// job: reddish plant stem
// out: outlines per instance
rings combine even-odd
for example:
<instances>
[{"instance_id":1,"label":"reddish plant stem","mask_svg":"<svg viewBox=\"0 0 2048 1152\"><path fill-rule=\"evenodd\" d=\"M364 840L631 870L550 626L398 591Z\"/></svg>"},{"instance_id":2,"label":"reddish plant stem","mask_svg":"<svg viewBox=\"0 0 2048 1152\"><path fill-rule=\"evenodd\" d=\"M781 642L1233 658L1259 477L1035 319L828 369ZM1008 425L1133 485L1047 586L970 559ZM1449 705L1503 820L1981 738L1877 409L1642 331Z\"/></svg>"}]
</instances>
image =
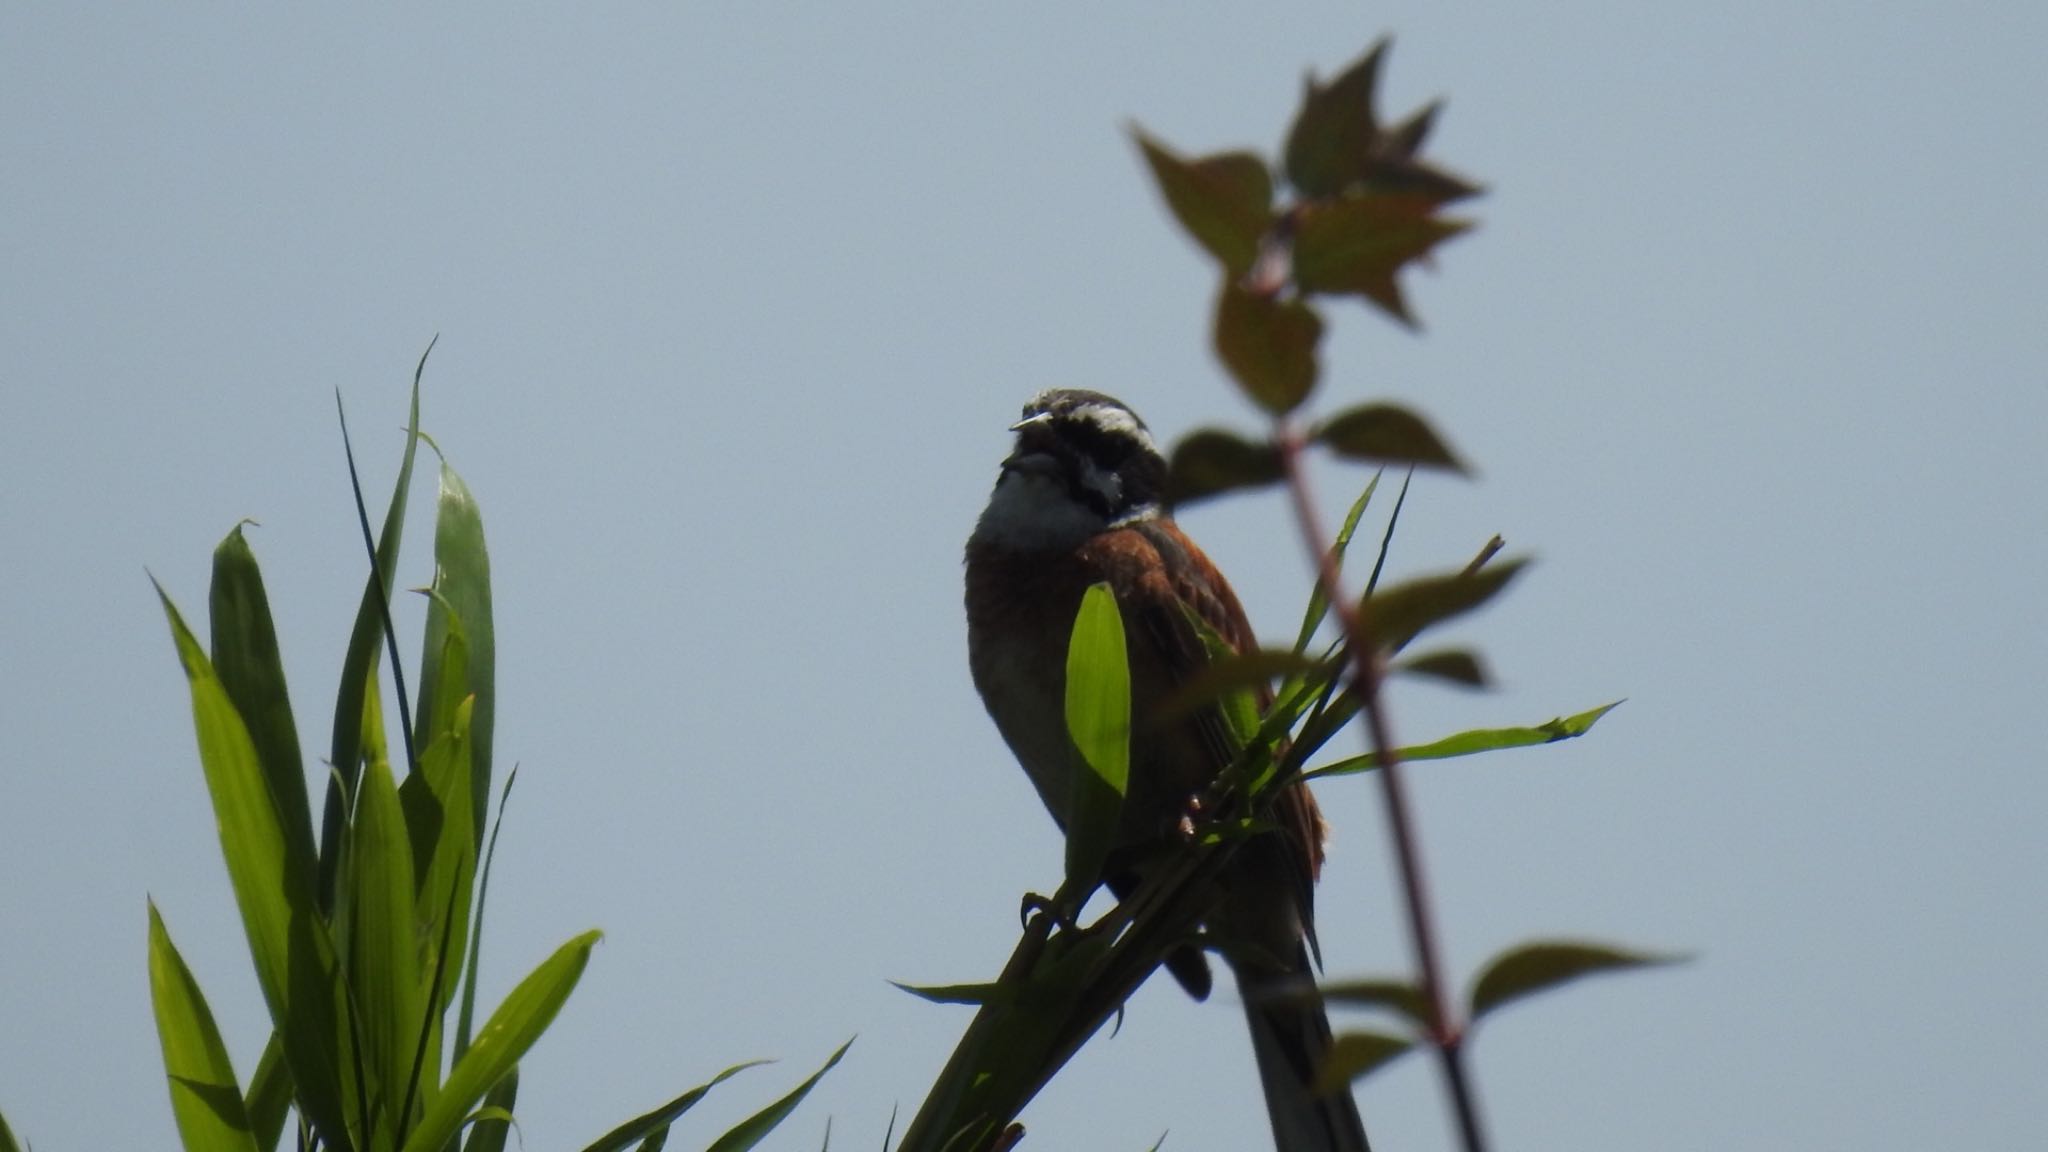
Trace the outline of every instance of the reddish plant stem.
<instances>
[{"instance_id":1,"label":"reddish plant stem","mask_svg":"<svg viewBox=\"0 0 2048 1152\"><path fill-rule=\"evenodd\" d=\"M1484 1152L1486 1144L1480 1123L1476 1098L1463 1058L1464 1027L1451 1006L1414 820L1402 776L1395 743L1380 700L1385 671L1383 658L1364 627L1362 607L1342 594L1339 571L1318 516L1302 460L1303 440L1282 418L1275 421L1274 440L1301 529L1315 559L1318 580L1346 638L1354 663L1354 679L1373 752L1392 834L1419 977L1431 1015L1431 1039L1437 1049L1466 1152Z\"/></svg>"}]
</instances>

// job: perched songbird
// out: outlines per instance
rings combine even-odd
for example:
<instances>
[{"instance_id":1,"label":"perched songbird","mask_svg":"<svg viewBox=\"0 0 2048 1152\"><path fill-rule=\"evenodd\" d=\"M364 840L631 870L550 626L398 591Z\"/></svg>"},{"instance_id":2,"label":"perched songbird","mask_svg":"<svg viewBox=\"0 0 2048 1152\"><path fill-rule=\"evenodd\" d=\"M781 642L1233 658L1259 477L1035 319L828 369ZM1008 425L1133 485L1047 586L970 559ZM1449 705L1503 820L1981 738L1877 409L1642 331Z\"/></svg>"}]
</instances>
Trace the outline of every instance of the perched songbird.
<instances>
[{"instance_id":1,"label":"perched songbird","mask_svg":"<svg viewBox=\"0 0 2048 1152\"><path fill-rule=\"evenodd\" d=\"M1083 594L1093 583L1108 582L1123 616L1131 678L1133 724L1128 789L1116 839L1123 848L1168 842L1194 798L1208 789L1236 751L1222 717L1211 707L1165 725L1146 723L1158 705L1205 666L1209 655L1187 609L1240 652L1257 646L1249 621L1227 581L1161 506L1168 467L1143 422L1122 402L1101 393L1060 388L1034 397L1012 429L1017 437L966 548L966 604L972 677L996 725L1062 828L1075 773L1084 769L1065 722L1065 652ZM1362 1123L1349 1092L1315 1096L1309 1085L1330 1044L1330 1026L1313 984L1313 885L1322 861L1323 821L1308 788L1296 782L1276 799L1274 828L1241 845L1221 879L1203 928L1238 976L1275 1140L1279 1152L1367 1149ZM1197 999L1208 992L1208 968L1201 954L1189 948L1168 958L1167 967ZM1138 878L1111 875L1111 887L1125 894Z\"/></svg>"}]
</instances>

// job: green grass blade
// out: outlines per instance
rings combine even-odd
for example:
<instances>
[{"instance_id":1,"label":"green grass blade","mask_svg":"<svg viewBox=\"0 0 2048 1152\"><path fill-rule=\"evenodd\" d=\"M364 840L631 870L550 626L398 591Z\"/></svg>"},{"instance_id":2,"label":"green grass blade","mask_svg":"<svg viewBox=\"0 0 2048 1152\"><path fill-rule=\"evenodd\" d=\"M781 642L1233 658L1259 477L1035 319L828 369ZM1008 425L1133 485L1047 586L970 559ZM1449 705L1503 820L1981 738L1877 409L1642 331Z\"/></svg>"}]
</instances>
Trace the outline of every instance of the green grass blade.
<instances>
[{"instance_id":1,"label":"green grass blade","mask_svg":"<svg viewBox=\"0 0 2048 1152\"><path fill-rule=\"evenodd\" d=\"M468 734L469 708L466 702L454 709L451 729L430 744L420 757L420 770L408 776L398 790L413 853L418 962L424 1013L422 1030L414 1039L419 1051L416 1084L421 1107L431 1109L439 1087L445 1011L461 971L477 853L471 833ZM444 677L459 676L460 656L443 656ZM459 633L450 633L450 648L459 643Z\"/></svg>"},{"instance_id":2,"label":"green grass blade","mask_svg":"<svg viewBox=\"0 0 2048 1152\"><path fill-rule=\"evenodd\" d=\"M257 1152L235 1075L212 1014L197 983L173 944L152 901L149 905L149 969L151 992L174 1114L186 1152Z\"/></svg>"},{"instance_id":3,"label":"green grass blade","mask_svg":"<svg viewBox=\"0 0 2048 1152\"><path fill-rule=\"evenodd\" d=\"M482 1028L470 1050L455 1065L438 1097L428 1106L419 1126L409 1134L403 1152L439 1152L456 1134L461 1125L488 1090L516 1065L550 1024L574 988L601 933L593 930L571 939L514 989Z\"/></svg>"},{"instance_id":4,"label":"green grass blade","mask_svg":"<svg viewBox=\"0 0 2048 1152\"><path fill-rule=\"evenodd\" d=\"M744 1152L755 1147L790 1115L828 1071L838 1064L853 1042L850 1038L814 1073L789 1093L769 1106L730 1129L710 1146L709 1152Z\"/></svg>"},{"instance_id":5,"label":"green grass blade","mask_svg":"<svg viewBox=\"0 0 2048 1152\"><path fill-rule=\"evenodd\" d=\"M285 1117L291 1102L292 1085L285 1065L279 1035L273 1030L252 1076L245 1099L245 1108L258 1149L264 1152L273 1152L281 1138Z\"/></svg>"},{"instance_id":6,"label":"green grass blade","mask_svg":"<svg viewBox=\"0 0 2048 1152\"><path fill-rule=\"evenodd\" d=\"M464 635L468 660L467 677L457 698L475 696L470 730L475 838L482 841L492 776L491 750L495 708L495 651L489 561L480 509L461 477L443 461L440 471L435 540L435 572L422 649L422 670L416 719L416 746L425 747L448 718L442 694L436 690L443 647L453 618Z\"/></svg>"},{"instance_id":7,"label":"green grass blade","mask_svg":"<svg viewBox=\"0 0 2048 1152\"><path fill-rule=\"evenodd\" d=\"M721 1071L710 1080L688 1090L656 1109L623 1123L585 1148L583 1152L621 1152L629 1145L652 1138L659 1132L665 1132L669 1125L694 1106L716 1086L740 1072L768 1062L756 1060L734 1065Z\"/></svg>"},{"instance_id":8,"label":"green grass blade","mask_svg":"<svg viewBox=\"0 0 2048 1152\"><path fill-rule=\"evenodd\" d=\"M516 764L508 774L501 792L487 847L482 858L469 937L468 959L463 978L463 985L453 1057L459 1060L470 1046L483 927L483 920L492 864L506 806L519 770Z\"/></svg>"},{"instance_id":9,"label":"green grass blade","mask_svg":"<svg viewBox=\"0 0 2048 1152\"><path fill-rule=\"evenodd\" d=\"M21 1152L20 1147L11 1129L5 1120L4 1113L0 1113L0 1152Z\"/></svg>"},{"instance_id":10,"label":"green grass blade","mask_svg":"<svg viewBox=\"0 0 2048 1152\"><path fill-rule=\"evenodd\" d=\"M368 674L377 657L386 609L384 601L395 574L419 433L419 382L431 344L415 369L406 441L397 481L384 520L372 570L367 580L345 654L336 705L329 762L339 779L330 780L323 817L318 891L323 909L332 906L338 870L338 855L348 790L352 790L360 764L360 723Z\"/></svg>"},{"instance_id":11,"label":"green grass blade","mask_svg":"<svg viewBox=\"0 0 2048 1152\"><path fill-rule=\"evenodd\" d=\"M378 757L367 762L360 780L356 814L349 831L353 841L348 873L353 925L349 946L349 971L369 1078L383 1114L380 1129L401 1130L411 1118L399 1115L405 1101L414 1097L407 1087L425 1009L417 945L413 861L397 787L388 761Z\"/></svg>"},{"instance_id":12,"label":"green grass blade","mask_svg":"<svg viewBox=\"0 0 2048 1152\"><path fill-rule=\"evenodd\" d=\"M223 686L248 728L272 795L292 866L313 875L316 859L302 755L265 588L254 556L238 524L215 550L209 600L212 659Z\"/></svg>"},{"instance_id":13,"label":"green grass blade","mask_svg":"<svg viewBox=\"0 0 2048 1152\"><path fill-rule=\"evenodd\" d=\"M1085 881L1098 877L1115 835L1128 782L1131 697L1124 626L1113 592L1105 582L1086 590L1072 631L1066 662L1065 717L1068 730L1089 771L1076 773L1067 824L1067 873L1070 879Z\"/></svg>"},{"instance_id":14,"label":"green grass blade","mask_svg":"<svg viewBox=\"0 0 2048 1152\"><path fill-rule=\"evenodd\" d=\"M1340 571L1347 551L1361 519L1376 491L1382 473L1376 472L1349 509L1330 550L1334 568ZM1294 649L1298 652L1306 651L1309 643L1327 616L1329 605L1328 597L1319 581L1314 585Z\"/></svg>"},{"instance_id":15,"label":"green grass blade","mask_svg":"<svg viewBox=\"0 0 2048 1152\"><path fill-rule=\"evenodd\" d=\"M1397 759L1404 762L1454 758L1502 749L1547 744L1580 736L1623 701L1617 701L1568 717L1555 718L1539 726L1471 730L1426 744L1398 749ZM1354 774L1378 767L1377 757L1369 753L1333 763L1305 773L1308 779Z\"/></svg>"},{"instance_id":16,"label":"green grass blade","mask_svg":"<svg viewBox=\"0 0 2048 1152\"><path fill-rule=\"evenodd\" d=\"M353 1087L341 1074L338 1055L352 1050L334 946L315 906L312 879L294 868L266 779L250 736L208 659L171 601L158 589L190 687L199 754L217 821L223 852L260 985L285 1050L300 1106L332 1148L352 1148L347 1121L355 1102Z\"/></svg>"},{"instance_id":17,"label":"green grass blade","mask_svg":"<svg viewBox=\"0 0 2048 1152\"><path fill-rule=\"evenodd\" d=\"M503 1112L503 1118L492 1115L479 1119L472 1127L463 1145L464 1152L503 1152L512 1123L511 1118L516 1101L519 1077L517 1064L486 1093L481 1110L493 1113Z\"/></svg>"}]
</instances>

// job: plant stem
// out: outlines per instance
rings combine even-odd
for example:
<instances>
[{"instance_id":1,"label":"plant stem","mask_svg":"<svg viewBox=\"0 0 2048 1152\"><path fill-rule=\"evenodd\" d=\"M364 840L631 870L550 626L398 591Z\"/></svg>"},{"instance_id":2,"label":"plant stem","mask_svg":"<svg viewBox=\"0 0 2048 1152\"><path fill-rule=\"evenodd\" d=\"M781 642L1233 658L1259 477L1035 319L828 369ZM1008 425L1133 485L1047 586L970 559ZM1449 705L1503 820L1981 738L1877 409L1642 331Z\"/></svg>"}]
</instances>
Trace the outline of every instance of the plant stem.
<instances>
[{"instance_id":1,"label":"plant stem","mask_svg":"<svg viewBox=\"0 0 2048 1152\"><path fill-rule=\"evenodd\" d=\"M1382 707L1381 690L1386 675L1383 657L1364 626L1364 607L1343 596L1336 560L1324 535L1302 461L1303 440L1282 417L1275 421L1273 436L1301 529L1317 566L1317 578L1347 640L1354 662L1354 678L1371 749L1377 760L1388 821L1391 828L1420 983L1431 1013L1431 1041L1437 1047L1466 1152L1484 1152L1486 1147L1475 1096L1463 1058L1463 1028L1450 1002L1415 824L1400 769L1398 750Z\"/></svg>"}]
</instances>

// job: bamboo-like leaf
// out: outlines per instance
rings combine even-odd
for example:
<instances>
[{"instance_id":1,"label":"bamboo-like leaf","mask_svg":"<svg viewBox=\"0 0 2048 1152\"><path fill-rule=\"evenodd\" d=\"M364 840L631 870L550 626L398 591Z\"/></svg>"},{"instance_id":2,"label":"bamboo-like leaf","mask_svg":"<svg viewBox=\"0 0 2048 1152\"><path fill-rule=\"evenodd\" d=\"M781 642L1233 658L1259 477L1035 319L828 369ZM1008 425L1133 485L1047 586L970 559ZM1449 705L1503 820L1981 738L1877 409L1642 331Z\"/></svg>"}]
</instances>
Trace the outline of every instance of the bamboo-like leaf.
<instances>
[{"instance_id":1,"label":"bamboo-like leaf","mask_svg":"<svg viewBox=\"0 0 2048 1152\"><path fill-rule=\"evenodd\" d=\"M419 1125L408 1135L403 1152L436 1152L445 1146L489 1089L500 1081L538 1040L575 987L601 934L593 930L571 939L520 983L486 1022L469 1051L455 1065L437 1097L427 1107Z\"/></svg>"},{"instance_id":2,"label":"bamboo-like leaf","mask_svg":"<svg viewBox=\"0 0 2048 1152\"><path fill-rule=\"evenodd\" d=\"M1228 276L1241 277L1252 266L1262 237L1273 224L1272 177L1263 160L1249 152L1233 152L1191 160L1183 158L1138 128L1132 132L1169 207L1186 232L1223 265Z\"/></svg>"},{"instance_id":3,"label":"bamboo-like leaf","mask_svg":"<svg viewBox=\"0 0 2048 1152\"><path fill-rule=\"evenodd\" d=\"M1333 569L1340 572L1347 552L1358 525L1376 490L1381 474L1376 472L1350 507L1330 550ZM1305 651L1328 614L1329 600L1326 591L1318 581L1312 591L1295 646L1296 652Z\"/></svg>"},{"instance_id":4,"label":"bamboo-like leaf","mask_svg":"<svg viewBox=\"0 0 2048 1152\"><path fill-rule=\"evenodd\" d=\"M507 776L499 797L499 803L486 850L482 858L469 937L468 961L465 969L455 1044L452 1050L453 1058L458 1059L466 1052L471 1040L477 978L483 934L483 922L492 864L506 806L517 776L518 768L516 763Z\"/></svg>"},{"instance_id":5,"label":"bamboo-like leaf","mask_svg":"<svg viewBox=\"0 0 2048 1152\"><path fill-rule=\"evenodd\" d=\"M273 1152L280 1139L286 1114L291 1102L292 1088L288 1070L284 1064L282 1046L278 1034L273 1031L252 1075L245 1099L245 1108L258 1149L262 1152Z\"/></svg>"},{"instance_id":6,"label":"bamboo-like leaf","mask_svg":"<svg viewBox=\"0 0 2048 1152\"><path fill-rule=\"evenodd\" d=\"M1342 1033L1335 1037L1328 1055L1318 1072L1314 1089L1319 1095L1348 1090L1349 1083L1366 1076L1389 1063L1414 1047L1416 1043L1410 1039L1362 1030Z\"/></svg>"},{"instance_id":7,"label":"bamboo-like leaf","mask_svg":"<svg viewBox=\"0 0 2048 1152\"><path fill-rule=\"evenodd\" d=\"M1258 729L1259 713L1252 694L1280 678L1319 671L1322 662L1294 650L1262 649L1239 654L1190 611L1192 621L1206 629L1210 662L1183 683L1149 715L1138 719L1148 727L1166 726L1206 707L1221 707L1239 744L1251 740Z\"/></svg>"},{"instance_id":8,"label":"bamboo-like leaf","mask_svg":"<svg viewBox=\"0 0 2048 1152\"><path fill-rule=\"evenodd\" d=\"M1128 783L1131 697L1123 620L1114 595L1106 583L1097 583L1085 592L1070 638L1066 668L1064 711L1068 732L1088 771L1075 774L1067 825L1067 868L1069 878L1084 882L1098 876L1115 836Z\"/></svg>"},{"instance_id":9,"label":"bamboo-like leaf","mask_svg":"<svg viewBox=\"0 0 2048 1152\"><path fill-rule=\"evenodd\" d=\"M1580 736L1623 701L1617 701L1568 717L1555 718L1538 726L1471 730L1426 744L1410 746L1398 750L1397 757L1402 762L1448 759L1503 749L1551 743ZM1304 774L1307 779L1354 774L1378 767L1377 758L1370 753L1326 765Z\"/></svg>"},{"instance_id":10,"label":"bamboo-like leaf","mask_svg":"<svg viewBox=\"0 0 2048 1152\"><path fill-rule=\"evenodd\" d=\"M1446 470L1468 476L1470 471L1422 416L1394 404L1376 403L1350 408L1318 424L1312 437L1343 457L1385 465L1408 465Z\"/></svg>"},{"instance_id":11,"label":"bamboo-like leaf","mask_svg":"<svg viewBox=\"0 0 2048 1152\"><path fill-rule=\"evenodd\" d=\"M1481 569L1416 579L1374 593L1364 603L1361 617L1376 643L1387 650L1397 652L1421 632L1478 608L1498 594L1526 567L1529 561L1518 559L1491 564Z\"/></svg>"},{"instance_id":12,"label":"bamboo-like leaf","mask_svg":"<svg viewBox=\"0 0 2048 1152\"><path fill-rule=\"evenodd\" d=\"M0 1113L0 1152L22 1152L14 1134L5 1119L4 1113Z\"/></svg>"},{"instance_id":13,"label":"bamboo-like leaf","mask_svg":"<svg viewBox=\"0 0 2048 1152\"><path fill-rule=\"evenodd\" d=\"M471 834L468 731L469 703L465 701L454 709L452 725L420 755L420 771L408 777L398 789L413 854L417 960L426 1024L424 1054L419 1060L418 1094L421 1107L432 1109L440 1086L438 1073L443 1049L443 1015L452 998L462 970L477 853ZM458 675L459 658L443 655L443 678ZM450 647L459 642L459 633L450 633Z\"/></svg>"},{"instance_id":14,"label":"bamboo-like leaf","mask_svg":"<svg viewBox=\"0 0 2048 1152\"><path fill-rule=\"evenodd\" d=\"M175 1118L186 1152L258 1152L230 1061L212 1014L199 987L170 938L152 901L149 905L149 970L152 999Z\"/></svg>"},{"instance_id":15,"label":"bamboo-like leaf","mask_svg":"<svg viewBox=\"0 0 2048 1152\"><path fill-rule=\"evenodd\" d=\"M424 748L448 724L453 703L474 696L469 738L471 745L473 837L482 842L492 776L492 739L495 710L495 645L489 561L480 509L461 477L443 461L440 471L435 538L435 569L422 649L422 667L416 721L416 746ZM467 674L452 693L438 689L444 644L452 628L462 633Z\"/></svg>"},{"instance_id":16,"label":"bamboo-like leaf","mask_svg":"<svg viewBox=\"0 0 2048 1152\"><path fill-rule=\"evenodd\" d=\"M276 807L291 867L312 877L317 866L302 755L267 597L258 564L238 524L215 550L208 605L213 659L223 687L248 729Z\"/></svg>"},{"instance_id":17,"label":"bamboo-like leaf","mask_svg":"<svg viewBox=\"0 0 2048 1152\"><path fill-rule=\"evenodd\" d=\"M394 581L419 434L419 384L433 345L431 341L415 368L406 439L400 468L376 549L376 561L366 582L344 658L335 710L329 763L334 774L329 783L323 817L318 891L322 908L332 907L338 875L342 825L361 761L360 724L368 676L377 659L390 592Z\"/></svg>"},{"instance_id":18,"label":"bamboo-like leaf","mask_svg":"<svg viewBox=\"0 0 2048 1152\"><path fill-rule=\"evenodd\" d=\"M215 812L224 855L259 981L283 1046L300 1107L330 1146L341 1150L352 1146L348 1121L355 1111L355 1086L342 1076L336 1054L351 1051L349 1016L343 1009L337 954L317 910L310 878L294 870L285 848L285 836L253 743L211 664L161 586L158 590L190 688L200 757Z\"/></svg>"},{"instance_id":19,"label":"bamboo-like leaf","mask_svg":"<svg viewBox=\"0 0 2048 1152\"><path fill-rule=\"evenodd\" d=\"M978 1005L986 1004L1004 994L1004 986L999 983L970 983L946 985L918 985L895 981L889 981L894 987L932 1003Z\"/></svg>"},{"instance_id":20,"label":"bamboo-like leaf","mask_svg":"<svg viewBox=\"0 0 2048 1152\"><path fill-rule=\"evenodd\" d=\"M514 1123L512 1111L516 1102L519 1077L517 1064L487 1092L481 1112L487 1114L473 1124L463 1144L463 1152L503 1152L508 1134Z\"/></svg>"},{"instance_id":21,"label":"bamboo-like leaf","mask_svg":"<svg viewBox=\"0 0 2048 1152\"><path fill-rule=\"evenodd\" d=\"M1402 1016L1422 1030L1431 1027L1431 1012L1428 1000L1419 986L1410 981L1394 980L1354 980L1321 985L1321 994L1327 1003L1358 1007L1374 1007L1388 1009Z\"/></svg>"},{"instance_id":22,"label":"bamboo-like leaf","mask_svg":"<svg viewBox=\"0 0 2048 1152\"><path fill-rule=\"evenodd\" d=\"M814 1073L789 1093L766 1108L736 1125L721 1136L710 1147L710 1152L744 1152L755 1147L790 1115L827 1072L837 1065L853 1042L850 1038Z\"/></svg>"},{"instance_id":23,"label":"bamboo-like leaf","mask_svg":"<svg viewBox=\"0 0 2048 1152\"><path fill-rule=\"evenodd\" d=\"M1250 440L1223 429L1200 429L1186 436L1173 447L1169 468L1168 503L1176 508L1233 490L1266 486L1278 481L1284 473L1280 457L1270 444Z\"/></svg>"},{"instance_id":24,"label":"bamboo-like leaf","mask_svg":"<svg viewBox=\"0 0 2048 1152\"><path fill-rule=\"evenodd\" d=\"M768 1063L768 1061L756 1060L733 1065L721 1071L710 1080L688 1090L656 1109L621 1124L585 1148L582 1152L620 1152L635 1141L643 1141L666 1128L695 1105L716 1086L742 1071Z\"/></svg>"},{"instance_id":25,"label":"bamboo-like leaf","mask_svg":"<svg viewBox=\"0 0 2048 1152\"><path fill-rule=\"evenodd\" d=\"M1556 940L1531 942L1511 949L1492 960L1477 978L1471 994L1469 1016L1473 1022L1512 1001L1597 973L1622 971L1683 962L1684 956L1639 952L1596 943Z\"/></svg>"},{"instance_id":26,"label":"bamboo-like leaf","mask_svg":"<svg viewBox=\"0 0 2048 1152\"><path fill-rule=\"evenodd\" d=\"M366 1065L384 1115L383 1128L392 1132L407 1126L413 1118L399 1114L406 1101L419 1098L408 1090L426 1008L420 970L414 893L415 871L405 821L390 764L381 758L368 761L359 780L356 813L348 831L353 840L348 872L352 894L352 930L349 938L350 974Z\"/></svg>"}]
</instances>

